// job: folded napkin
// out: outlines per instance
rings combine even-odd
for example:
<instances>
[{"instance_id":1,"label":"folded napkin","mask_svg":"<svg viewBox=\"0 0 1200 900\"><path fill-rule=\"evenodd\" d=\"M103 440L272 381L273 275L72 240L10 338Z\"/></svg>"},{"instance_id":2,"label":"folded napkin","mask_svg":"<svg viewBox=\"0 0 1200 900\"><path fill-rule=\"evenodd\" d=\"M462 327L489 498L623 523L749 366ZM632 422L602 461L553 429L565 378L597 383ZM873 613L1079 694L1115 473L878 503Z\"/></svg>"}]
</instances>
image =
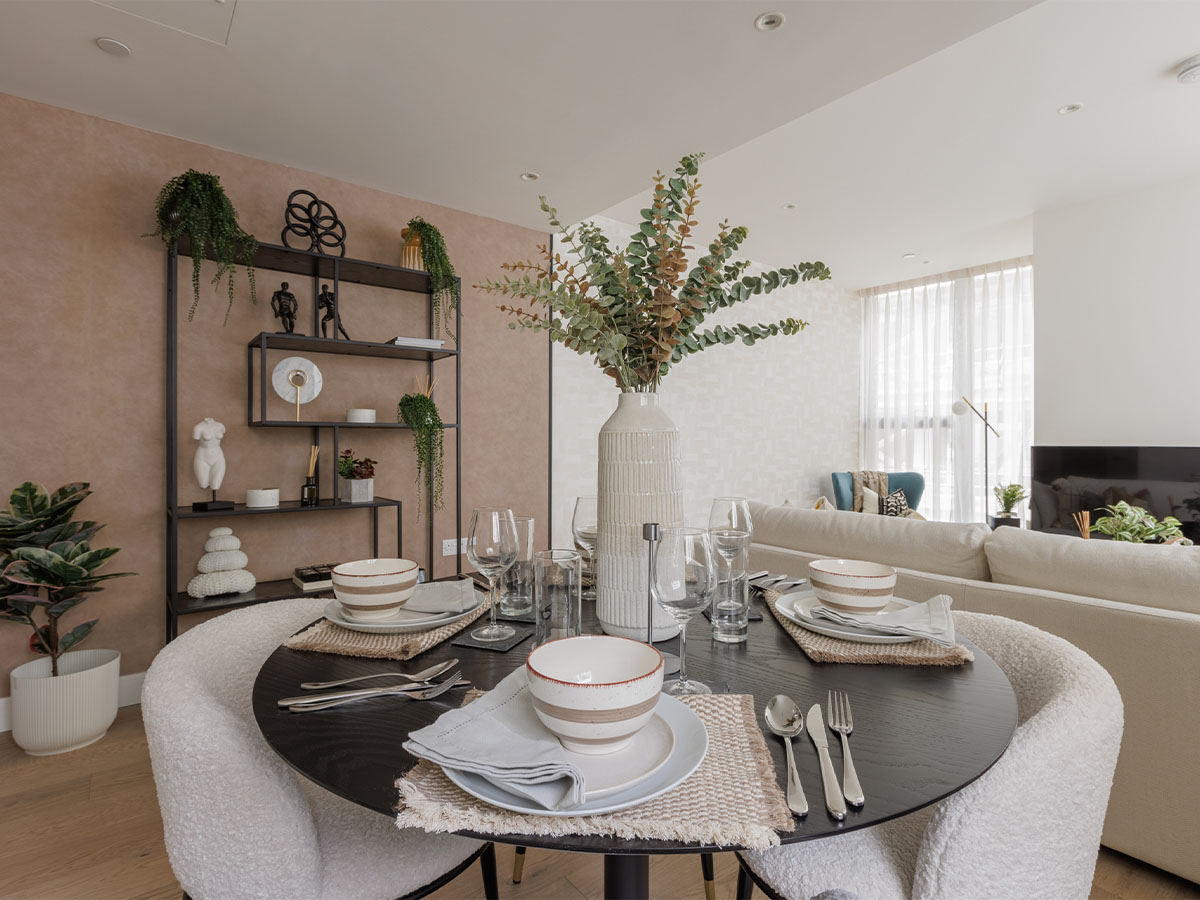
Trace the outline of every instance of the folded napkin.
<instances>
[{"instance_id":1,"label":"folded napkin","mask_svg":"<svg viewBox=\"0 0 1200 900\"><path fill-rule=\"evenodd\" d=\"M560 742L540 721L533 707L525 669L521 667L509 675L488 693L466 706L448 711L431 725L411 733L403 747L412 754L440 765L478 774L499 787L527 798L549 809L571 809L585 800L584 775L569 760Z\"/></svg>"},{"instance_id":2,"label":"folded napkin","mask_svg":"<svg viewBox=\"0 0 1200 900\"><path fill-rule=\"evenodd\" d=\"M475 604L474 583L470 578L451 582L432 582L417 585L412 595L401 610L425 614L444 613L461 613Z\"/></svg>"},{"instance_id":3,"label":"folded napkin","mask_svg":"<svg viewBox=\"0 0 1200 900\"><path fill-rule=\"evenodd\" d=\"M926 639L948 648L955 647L955 630L950 610L952 598L942 593L927 601L892 612L873 615L859 615L831 609L820 605L814 607L810 613L813 618L821 618L845 625L863 628L880 634L897 635L911 635Z\"/></svg>"}]
</instances>

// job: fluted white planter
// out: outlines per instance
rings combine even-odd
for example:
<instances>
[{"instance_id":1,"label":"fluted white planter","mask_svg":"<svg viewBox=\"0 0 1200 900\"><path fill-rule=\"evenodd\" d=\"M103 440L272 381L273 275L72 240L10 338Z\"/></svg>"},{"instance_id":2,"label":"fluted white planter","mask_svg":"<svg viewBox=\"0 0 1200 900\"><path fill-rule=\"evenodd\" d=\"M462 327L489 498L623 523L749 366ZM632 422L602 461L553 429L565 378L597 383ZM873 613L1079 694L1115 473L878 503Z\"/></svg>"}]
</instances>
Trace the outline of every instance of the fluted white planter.
<instances>
[{"instance_id":1,"label":"fluted white planter","mask_svg":"<svg viewBox=\"0 0 1200 900\"><path fill-rule=\"evenodd\" d=\"M656 521L661 527L682 526L683 506L680 467L679 430L659 406L656 393L621 393L617 408L599 432L597 571L597 615L606 634L646 640L648 545L642 537L642 524ZM654 612L654 641L666 640L678 634L678 626L669 613L656 606Z\"/></svg>"},{"instance_id":2,"label":"fluted white planter","mask_svg":"<svg viewBox=\"0 0 1200 900\"><path fill-rule=\"evenodd\" d=\"M114 720L118 709L118 692L121 654L117 650L94 649L67 652L59 658L59 676L51 676L51 660L46 656L19 666L10 673L12 728L13 741L29 754L37 756L57 754L81 748L102 738Z\"/></svg>"}]
</instances>

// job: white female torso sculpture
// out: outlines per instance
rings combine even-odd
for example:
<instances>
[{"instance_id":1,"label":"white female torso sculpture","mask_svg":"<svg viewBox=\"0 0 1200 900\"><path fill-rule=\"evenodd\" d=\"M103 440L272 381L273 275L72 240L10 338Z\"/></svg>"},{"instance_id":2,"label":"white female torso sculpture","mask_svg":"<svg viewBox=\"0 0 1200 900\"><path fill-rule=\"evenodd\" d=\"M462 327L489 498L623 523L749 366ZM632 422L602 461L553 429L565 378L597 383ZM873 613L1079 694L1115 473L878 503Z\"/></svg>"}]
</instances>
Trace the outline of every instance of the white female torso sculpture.
<instances>
[{"instance_id":1,"label":"white female torso sculpture","mask_svg":"<svg viewBox=\"0 0 1200 900\"><path fill-rule=\"evenodd\" d=\"M207 416L203 421L195 425L192 432L192 438L200 443L193 457L193 467L195 476L201 488L210 489L215 493L220 487L225 473L226 463L220 444L225 432L225 425Z\"/></svg>"}]
</instances>

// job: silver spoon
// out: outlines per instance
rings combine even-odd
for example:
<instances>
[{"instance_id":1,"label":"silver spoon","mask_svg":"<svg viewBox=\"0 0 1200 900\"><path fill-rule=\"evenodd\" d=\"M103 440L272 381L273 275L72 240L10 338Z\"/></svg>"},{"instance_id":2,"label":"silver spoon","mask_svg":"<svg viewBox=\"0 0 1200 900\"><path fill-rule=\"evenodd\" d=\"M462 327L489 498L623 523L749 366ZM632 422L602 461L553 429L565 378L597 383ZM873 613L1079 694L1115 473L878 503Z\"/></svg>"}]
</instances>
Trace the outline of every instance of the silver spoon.
<instances>
[{"instance_id":1,"label":"silver spoon","mask_svg":"<svg viewBox=\"0 0 1200 900\"><path fill-rule=\"evenodd\" d=\"M800 780L793 753L792 740L802 734L804 727L803 715L797 706L787 695L777 695L768 702L764 712L764 719L769 731L782 738L785 745L788 769L787 803L792 812L799 816L805 816L808 812L808 805Z\"/></svg>"}]
</instances>

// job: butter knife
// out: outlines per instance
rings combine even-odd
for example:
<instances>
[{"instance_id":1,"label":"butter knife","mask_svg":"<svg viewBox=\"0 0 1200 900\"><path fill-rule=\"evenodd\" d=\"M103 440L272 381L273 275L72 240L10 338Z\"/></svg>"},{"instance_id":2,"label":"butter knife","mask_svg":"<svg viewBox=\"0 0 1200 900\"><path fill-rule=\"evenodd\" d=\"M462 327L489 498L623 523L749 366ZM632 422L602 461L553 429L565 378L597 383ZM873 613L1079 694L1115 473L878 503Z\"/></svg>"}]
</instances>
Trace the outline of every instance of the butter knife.
<instances>
[{"instance_id":1,"label":"butter knife","mask_svg":"<svg viewBox=\"0 0 1200 900\"><path fill-rule=\"evenodd\" d=\"M817 750L820 762L826 804L829 814L839 821L844 820L846 813L846 806L842 790L839 786L828 748L828 740L822 715L820 705L815 703L807 713L806 724L810 737Z\"/></svg>"}]
</instances>

